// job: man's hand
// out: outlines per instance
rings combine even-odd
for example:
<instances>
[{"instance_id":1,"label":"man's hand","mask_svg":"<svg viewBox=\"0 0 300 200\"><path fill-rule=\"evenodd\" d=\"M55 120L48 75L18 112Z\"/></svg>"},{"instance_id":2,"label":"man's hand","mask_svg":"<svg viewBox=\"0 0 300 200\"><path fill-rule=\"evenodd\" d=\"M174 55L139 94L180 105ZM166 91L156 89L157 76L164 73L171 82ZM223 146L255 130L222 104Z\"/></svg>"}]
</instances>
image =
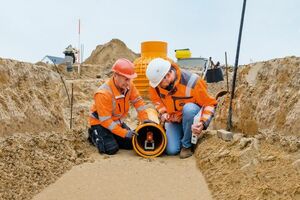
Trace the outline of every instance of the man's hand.
<instances>
[{"instance_id":1,"label":"man's hand","mask_svg":"<svg viewBox=\"0 0 300 200\"><path fill-rule=\"evenodd\" d=\"M181 116L176 115L172 113L172 114L165 113L160 116L160 120L162 123L167 122L175 122L180 123L182 119Z\"/></svg>"},{"instance_id":2,"label":"man's hand","mask_svg":"<svg viewBox=\"0 0 300 200\"><path fill-rule=\"evenodd\" d=\"M171 122L175 122L180 123L182 119L181 116L179 116L175 114L171 114L169 118L170 123Z\"/></svg>"},{"instance_id":3,"label":"man's hand","mask_svg":"<svg viewBox=\"0 0 300 200\"><path fill-rule=\"evenodd\" d=\"M194 123L191 127L193 133L199 136L200 136L201 133L204 128L203 122L196 122L198 123Z\"/></svg>"},{"instance_id":4,"label":"man's hand","mask_svg":"<svg viewBox=\"0 0 300 200\"><path fill-rule=\"evenodd\" d=\"M163 113L160 117L160 121L163 122L161 123L168 122L170 118L170 115L167 113Z\"/></svg>"}]
</instances>

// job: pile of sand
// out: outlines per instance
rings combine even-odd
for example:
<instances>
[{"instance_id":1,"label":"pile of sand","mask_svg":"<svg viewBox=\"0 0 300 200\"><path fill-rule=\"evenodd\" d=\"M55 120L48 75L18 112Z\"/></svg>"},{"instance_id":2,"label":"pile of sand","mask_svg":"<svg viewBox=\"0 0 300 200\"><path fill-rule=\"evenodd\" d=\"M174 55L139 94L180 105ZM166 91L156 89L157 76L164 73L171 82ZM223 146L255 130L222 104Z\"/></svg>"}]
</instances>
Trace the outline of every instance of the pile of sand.
<instances>
[{"instance_id":1,"label":"pile of sand","mask_svg":"<svg viewBox=\"0 0 300 200\"><path fill-rule=\"evenodd\" d=\"M197 162L199 167L204 175L215 199L300 199L300 136L300 118L298 117L300 114L300 58L296 57L288 57L248 65L239 68L235 98L233 102L233 128L234 132L241 132L234 134L234 140L230 142L225 142L217 137L215 131L210 131L208 135L201 140L196 151ZM229 95L220 98L216 115L210 128L214 129L225 128L227 122L229 99ZM219 84L208 84L209 90L214 94L221 88Z\"/></svg>"},{"instance_id":2,"label":"pile of sand","mask_svg":"<svg viewBox=\"0 0 300 200\"><path fill-rule=\"evenodd\" d=\"M197 159L198 166L205 177L215 200L234 199L299 199L300 197L300 142L295 140L291 143L288 141L275 135L271 135L266 137L262 135L258 135L254 138L247 138L240 134L235 134L232 142L225 142L217 137L215 131L211 131L208 135L200 141L195 155Z\"/></svg>"},{"instance_id":3,"label":"pile of sand","mask_svg":"<svg viewBox=\"0 0 300 200\"><path fill-rule=\"evenodd\" d=\"M11 134L15 132L23 132L38 133L42 131L61 131L66 129L64 118L62 111L63 107L63 102L67 101L67 97L58 74L54 72L50 69L44 66L40 66L22 62L0 58L0 136Z\"/></svg>"},{"instance_id":4,"label":"pile of sand","mask_svg":"<svg viewBox=\"0 0 300 200\"><path fill-rule=\"evenodd\" d=\"M88 144L86 141L86 134L85 130L67 132L70 116L70 107L67 94L60 77L56 72L51 65L37 65L6 59L0 59L0 168L0 199L31 199L32 196L40 191L46 186L53 182L60 176L74 165L79 164L88 160ZM79 123L75 120L82 120L86 121L87 117L83 120L77 112L73 122ZM76 98L78 105L74 106L75 112L79 106L81 98ZM70 93L70 84L65 83ZM77 86L74 85L75 90L74 94L77 95ZM79 94L84 99L86 95Z\"/></svg>"},{"instance_id":5,"label":"pile of sand","mask_svg":"<svg viewBox=\"0 0 300 200\"><path fill-rule=\"evenodd\" d=\"M111 75L111 68L113 64L117 59L121 58L125 58L133 62L140 55L135 53L126 46L121 40L117 39L112 39L111 41L102 45L98 45L95 50L94 49L92 53L80 66L80 77L78 74L78 64L74 64L73 67L74 67L73 72L69 72L65 69L67 68L65 64L62 64L58 66L60 73L67 79L76 79L80 78L82 79L93 78L97 78L95 77L106 79Z\"/></svg>"},{"instance_id":6,"label":"pile of sand","mask_svg":"<svg viewBox=\"0 0 300 200\"><path fill-rule=\"evenodd\" d=\"M84 64L86 64L101 65L107 68L110 68L115 61L119 58L125 58L133 62L139 55L130 50L125 44L125 43L118 39L112 39L111 41L103 45L98 45L95 50L94 49L92 53L84 62Z\"/></svg>"},{"instance_id":7,"label":"pile of sand","mask_svg":"<svg viewBox=\"0 0 300 200\"><path fill-rule=\"evenodd\" d=\"M235 131L239 131L248 134L255 134L260 133L269 134L274 132L283 135L295 135L300 136L300 69L300 57L288 57L280 59L276 59L264 62L255 63L239 68L238 74L239 73L233 106L233 127ZM229 100L229 95L220 100L217 113L214 122L215 128L225 128L226 126Z\"/></svg>"}]
</instances>

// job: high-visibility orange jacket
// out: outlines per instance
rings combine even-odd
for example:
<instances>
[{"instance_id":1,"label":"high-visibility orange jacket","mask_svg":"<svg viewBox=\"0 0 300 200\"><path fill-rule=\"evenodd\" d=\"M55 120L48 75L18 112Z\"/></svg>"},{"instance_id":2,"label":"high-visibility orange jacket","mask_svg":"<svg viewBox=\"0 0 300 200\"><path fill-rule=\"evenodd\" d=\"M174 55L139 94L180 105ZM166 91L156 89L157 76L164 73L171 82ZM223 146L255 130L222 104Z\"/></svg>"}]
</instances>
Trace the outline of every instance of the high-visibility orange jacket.
<instances>
[{"instance_id":1,"label":"high-visibility orange jacket","mask_svg":"<svg viewBox=\"0 0 300 200\"><path fill-rule=\"evenodd\" d=\"M130 85L130 89L125 92L125 94L121 94L114 84L113 78L112 78L100 86L98 90L94 96L94 103L91 108L91 114L89 118L90 125L100 125L108 129L113 133L122 137L125 137L128 131L120 126L123 121L124 123L124 119L128 113L129 107L129 102L134 106L138 113L138 116L141 121L148 119L147 113L145 110L146 106L143 100L138 91L131 81Z\"/></svg>"},{"instance_id":2,"label":"high-visibility orange jacket","mask_svg":"<svg viewBox=\"0 0 300 200\"><path fill-rule=\"evenodd\" d=\"M203 121L205 126L207 127L214 113L217 103L216 99L210 96L207 92L207 87L206 82L197 75L188 71L179 69L178 65L172 62L172 66L176 71L176 78L173 89L169 91L164 89L159 86L155 88L150 87L149 92L151 100L155 104L156 108L161 115L166 112L172 116L176 116L177 119L182 119L182 112L183 106L187 103L195 103L202 107L198 114L199 118L198 120Z\"/></svg>"}]
</instances>

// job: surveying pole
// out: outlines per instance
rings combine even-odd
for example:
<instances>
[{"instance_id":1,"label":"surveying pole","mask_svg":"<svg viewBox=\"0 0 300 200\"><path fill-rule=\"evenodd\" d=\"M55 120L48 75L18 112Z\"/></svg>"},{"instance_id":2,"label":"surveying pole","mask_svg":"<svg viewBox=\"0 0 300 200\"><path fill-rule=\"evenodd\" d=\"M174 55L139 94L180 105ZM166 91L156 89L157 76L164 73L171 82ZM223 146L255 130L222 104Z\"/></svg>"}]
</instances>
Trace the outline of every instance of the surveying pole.
<instances>
[{"instance_id":1,"label":"surveying pole","mask_svg":"<svg viewBox=\"0 0 300 200\"><path fill-rule=\"evenodd\" d=\"M80 20L79 18L78 25L78 73L80 77L80 72L81 58L81 51L80 36Z\"/></svg>"}]
</instances>

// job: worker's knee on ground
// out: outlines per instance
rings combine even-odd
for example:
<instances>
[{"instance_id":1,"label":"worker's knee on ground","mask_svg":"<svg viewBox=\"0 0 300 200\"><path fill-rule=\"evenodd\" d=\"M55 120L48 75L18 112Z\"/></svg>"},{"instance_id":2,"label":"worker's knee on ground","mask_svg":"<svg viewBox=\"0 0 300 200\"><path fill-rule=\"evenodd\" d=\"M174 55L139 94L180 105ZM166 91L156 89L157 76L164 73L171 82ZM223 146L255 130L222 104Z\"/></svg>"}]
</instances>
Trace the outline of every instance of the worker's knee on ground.
<instances>
[{"instance_id":1,"label":"worker's knee on ground","mask_svg":"<svg viewBox=\"0 0 300 200\"><path fill-rule=\"evenodd\" d=\"M117 153L119 149L118 147L114 147L114 148L109 149L104 152L109 155L113 155Z\"/></svg>"},{"instance_id":2,"label":"worker's knee on ground","mask_svg":"<svg viewBox=\"0 0 300 200\"><path fill-rule=\"evenodd\" d=\"M119 147L116 141L114 140L108 140L110 141L105 141L105 153L111 155L112 155L118 152L119 148Z\"/></svg>"},{"instance_id":3,"label":"worker's knee on ground","mask_svg":"<svg viewBox=\"0 0 300 200\"><path fill-rule=\"evenodd\" d=\"M169 155L177 155L180 151L180 147L172 146L167 146L166 150L166 154Z\"/></svg>"},{"instance_id":4,"label":"worker's knee on ground","mask_svg":"<svg viewBox=\"0 0 300 200\"><path fill-rule=\"evenodd\" d=\"M183 118L185 118L187 120L191 119L192 121L194 117L198 112L199 112L200 108L197 104L193 103L188 103L184 105L183 108Z\"/></svg>"}]
</instances>

